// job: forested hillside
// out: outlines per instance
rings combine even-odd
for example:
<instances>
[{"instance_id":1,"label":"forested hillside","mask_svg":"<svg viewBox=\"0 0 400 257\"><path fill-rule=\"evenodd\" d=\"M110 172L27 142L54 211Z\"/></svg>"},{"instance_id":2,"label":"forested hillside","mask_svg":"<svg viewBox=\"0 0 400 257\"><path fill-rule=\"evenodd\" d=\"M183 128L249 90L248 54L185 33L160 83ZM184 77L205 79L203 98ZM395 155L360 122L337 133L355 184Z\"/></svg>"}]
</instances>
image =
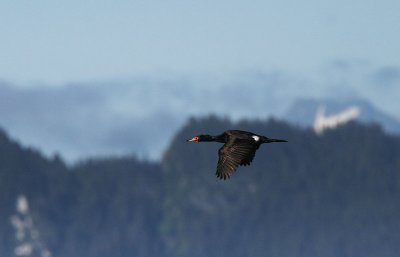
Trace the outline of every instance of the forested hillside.
<instances>
[{"instance_id":1,"label":"forested hillside","mask_svg":"<svg viewBox=\"0 0 400 257\"><path fill-rule=\"evenodd\" d=\"M42 243L57 257L78 257L181 256L206 257L227 256L240 257L269 256L276 257L311 256L340 257L397 256L400 251L400 137L385 135L379 126L367 126L351 123L317 136L310 130L300 129L277 120L232 122L212 116L206 118L192 119L178 132L160 163L142 161L132 157L88 160L67 168L59 157L47 160L36 151L22 147L0 132L0 256L13 256L18 240L9 218L16 213L15 201L20 194L26 196ZM287 139L289 143L262 145L251 166L240 167L230 180L219 180L215 176L218 149L222 145L217 143L187 143L186 139L198 134L218 134L229 128L248 130L271 137ZM40 256L34 252L30 256Z\"/></svg>"},{"instance_id":2,"label":"forested hillside","mask_svg":"<svg viewBox=\"0 0 400 257\"><path fill-rule=\"evenodd\" d=\"M267 122L242 122L234 124L213 117L202 120L192 120L178 135L172 144L163 161L167 184L165 219L164 223L168 249L172 255L189 256L328 256L397 256L400 251L400 223L398 219L400 212L400 139L382 134L382 130L376 126L365 127L354 123L327 132L321 136L317 136L310 130L300 130L283 123L271 120ZM219 145L214 143L187 144L184 139L201 132L217 133L227 128L238 128L277 138L286 138L289 143L262 145L251 166L239 168L235 175L228 181L217 180L214 175Z\"/></svg>"},{"instance_id":3,"label":"forested hillside","mask_svg":"<svg viewBox=\"0 0 400 257\"><path fill-rule=\"evenodd\" d=\"M87 160L68 169L58 157L53 160L44 159L37 151L24 148L8 139L5 134L1 131L0 138L0 256L14 256L14 250L25 243L32 245L32 253L28 256L42 256L38 244L43 244L55 257L126 256L161 256L162 245L158 232L160 225L163 194L163 179L159 164L140 161L133 157L104 159L100 160ZM10 221L11 217L16 214L16 201L19 195L25 195L29 202L32 220L39 233L39 239L35 241L31 239L30 231L25 232L23 240L17 240L17 233Z\"/></svg>"},{"instance_id":4,"label":"forested hillside","mask_svg":"<svg viewBox=\"0 0 400 257\"><path fill-rule=\"evenodd\" d=\"M26 195L29 199L35 221L40 228L41 236L45 237L47 245L53 249L62 247L63 242L60 240L71 221L70 218L71 205L75 196L73 177L69 175L65 166L61 160L57 157L51 160L43 158L38 151L31 149L22 147L17 143L10 140L4 132L0 129L0 236L0 256L13 256L14 249L17 244L16 233L10 223L11 216L15 214L16 198L21 195Z\"/></svg>"}]
</instances>

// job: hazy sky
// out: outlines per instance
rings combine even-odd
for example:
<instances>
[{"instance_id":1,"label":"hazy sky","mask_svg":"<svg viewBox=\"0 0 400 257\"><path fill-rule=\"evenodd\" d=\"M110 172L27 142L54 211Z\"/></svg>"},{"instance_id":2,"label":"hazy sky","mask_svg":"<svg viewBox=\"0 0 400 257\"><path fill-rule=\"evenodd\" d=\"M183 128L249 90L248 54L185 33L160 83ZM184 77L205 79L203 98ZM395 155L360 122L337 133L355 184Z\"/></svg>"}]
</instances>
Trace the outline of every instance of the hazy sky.
<instances>
[{"instance_id":1,"label":"hazy sky","mask_svg":"<svg viewBox=\"0 0 400 257\"><path fill-rule=\"evenodd\" d=\"M271 115L281 117L296 98L333 98L338 100L349 97L366 99L382 110L399 119L400 67L400 0L338 0L270 1L266 0L244 1L227 0L215 1L193 1L71 0L65 1L43 0L0 0L0 126L21 142L42 149L48 154L59 152L70 161L93 155L135 153L156 158L160 156L172 137L189 116L199 116L211 113L236 118L265 118Z\"/></svg>"},{"instance_id":2,"label":"hazy sky","mask_svg":"<svg viewBox=\"0 0 400 257\"><path fill-rule=\"evenodd\" d=\"M179 74L208 73L215 74L256 69L279 69L314 76L322 65L338 60L360 61L379 66L400 66L399 50L400 42L400 1L396 0L339 0L331 1L315 0L293 1L237 1L233 0L211 1L143 1L121 0L108 1L71 0L65 1L43 0L1 0L0 5L0 78L19 84L30 84L40 82L51 84L62 84L74 81L85 81L120 78L171 72Z\"/></svg>"}]
</instances>

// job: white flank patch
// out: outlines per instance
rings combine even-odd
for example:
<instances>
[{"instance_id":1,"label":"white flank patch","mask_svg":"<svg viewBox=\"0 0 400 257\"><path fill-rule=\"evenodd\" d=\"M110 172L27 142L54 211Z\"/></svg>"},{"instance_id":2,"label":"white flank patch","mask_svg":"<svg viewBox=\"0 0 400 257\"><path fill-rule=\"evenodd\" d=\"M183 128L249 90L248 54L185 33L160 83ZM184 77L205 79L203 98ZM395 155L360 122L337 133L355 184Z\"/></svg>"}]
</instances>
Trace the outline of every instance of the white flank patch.
<instances>
[{"instance_id":1,"label":"white flank patch","mask_svg":"<svg viewBox=\"0 0 400 257\"><path fill-rule=\"evenodd\" d=\"M251 137L257 142L259 141L260 137L255 135Z\"/></svg>"}]
</instances>

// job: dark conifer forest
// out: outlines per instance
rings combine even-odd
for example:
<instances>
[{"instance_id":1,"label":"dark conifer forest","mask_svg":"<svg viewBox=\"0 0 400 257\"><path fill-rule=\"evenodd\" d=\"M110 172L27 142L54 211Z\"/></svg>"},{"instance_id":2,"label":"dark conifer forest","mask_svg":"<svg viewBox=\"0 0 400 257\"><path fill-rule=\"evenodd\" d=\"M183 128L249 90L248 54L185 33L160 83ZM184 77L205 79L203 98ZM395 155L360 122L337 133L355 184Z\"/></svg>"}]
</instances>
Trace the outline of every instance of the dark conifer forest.
<instances>
[{"instance_id":1,"label":"dark conifer forest","mask_svg":"<svg viewBox=\"0 0 400 257\"><path fill-rule=\"evenodd\" d=\"M30 256L41 256L45 247L53 257L184 257L254 257L259 256L282 257L308 257L312 256L335 257L398 257L400 252L400 136L385 134L378 125L362 125L352 122L318 136L310 129L299 128L277 120L245 120L234 123L227 119L210 116L190 119L178 132L160 162L145 161L131 156L84 160L71 166L65 164L61 157L46 158L37 150L26 147L11 139L4 131L0 132L0 256L15 256L18 246L34 241ZM199 134L218 134L227 129L243 129L274 138L288 139L288 144L262 144L250 166L240 167L228 181L220 180L214 177L220 143L187 143L186 139ZM35 226L35 233L18 235L12 217L21 216L16 207L17 199L22 195L28 200L30 222Z\"/></svg>"}]
</instances>

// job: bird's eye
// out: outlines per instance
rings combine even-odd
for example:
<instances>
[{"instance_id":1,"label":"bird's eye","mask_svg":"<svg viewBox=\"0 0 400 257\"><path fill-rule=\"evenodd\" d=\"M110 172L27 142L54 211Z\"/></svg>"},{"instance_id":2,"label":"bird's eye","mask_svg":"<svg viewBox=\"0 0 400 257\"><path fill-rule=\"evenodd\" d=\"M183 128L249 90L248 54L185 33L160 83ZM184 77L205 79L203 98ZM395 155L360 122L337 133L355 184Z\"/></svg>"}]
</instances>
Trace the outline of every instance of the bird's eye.
<instances>
[{"instance_id":1,"label":"bird's eye","mask_svg":"<svg viewBox=\"0 0 400 257\"><path fill-rule=\"evenodd\" d=\"M194 137L194 141L198 142L199 141L199 137L195 136L197 137Z\"/></svg>"}]
</instances>

